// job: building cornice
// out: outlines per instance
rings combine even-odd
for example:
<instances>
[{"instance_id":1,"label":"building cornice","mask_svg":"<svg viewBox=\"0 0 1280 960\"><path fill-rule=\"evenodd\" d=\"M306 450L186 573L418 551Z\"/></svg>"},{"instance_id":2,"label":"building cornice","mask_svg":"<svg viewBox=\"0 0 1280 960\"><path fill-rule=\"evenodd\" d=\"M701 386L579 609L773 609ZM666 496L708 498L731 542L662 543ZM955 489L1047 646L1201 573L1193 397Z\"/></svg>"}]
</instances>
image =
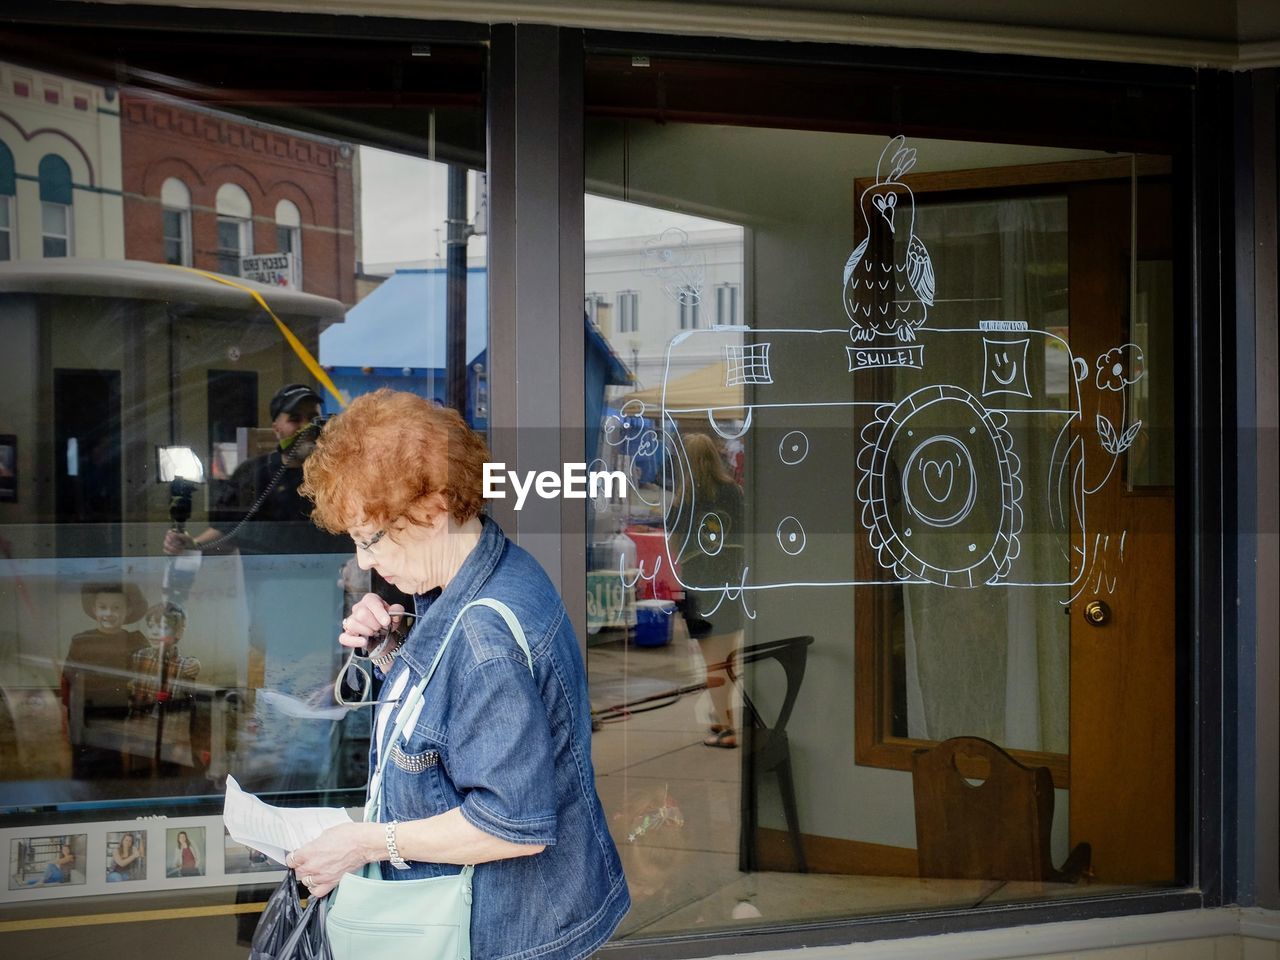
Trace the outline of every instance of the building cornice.
<instances>
[{"instance_id":1,"label":"building cornice","mask_svg":"<svg viewBox=\"0 0 1280 960\"><path fill-rule=\"evenodd\" d=\"M241 10L448 20L476 23L535 23L594 29L758 39L854 44L1238 70L1280 66L1280 41L1270 40L1255 43L967 21L954 21L840 11L674 2L670 0L611 0L608 4L583 0L205 0L175 4L161 0L140 0L142 4Z\"/></svg>"}]
</instances>

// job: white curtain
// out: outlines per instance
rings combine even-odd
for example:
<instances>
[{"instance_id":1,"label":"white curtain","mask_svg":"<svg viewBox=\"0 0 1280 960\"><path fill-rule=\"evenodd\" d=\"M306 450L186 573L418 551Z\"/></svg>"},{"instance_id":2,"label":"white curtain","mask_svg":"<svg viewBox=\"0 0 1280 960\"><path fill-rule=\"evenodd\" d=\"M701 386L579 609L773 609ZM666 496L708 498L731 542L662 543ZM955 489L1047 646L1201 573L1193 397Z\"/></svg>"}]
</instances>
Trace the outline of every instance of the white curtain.
<instances>
[{"instance_id":1,"label":"white curtain","mask_svg":"<svg viewBox=\"0 0 1280 960\"><path fill-rule=\"evenodd\" d=\"M936 741L959 735L979 735L1011 749L1068 752L1068 619L1063 613L1061 588L996 586L965 590L929 585L903 586L903 638L908 736ZM976 327L979 320L1025 320L1032 330L1052 329L1066 337L1066 202L1060 197L929 205L917 213L915 231L929 248L937 280L937 295L927 325L937 328ZM1067 568L1060 537L1045 533L1039 519L1045 509L1033 478L1045 467L1054 440L1050 422L1029 418L1010 421L1016 449L1023 464L1025 525L1020 544L1024 562L1031 560L1039 573ZM1028 357L1027 370L1035 399L1024 401L1029 408L1058 393L1064 354ZM1001 397L1001 405L1012 406L1022 400L1011 395Z\"/></svg>"}]
</instances>

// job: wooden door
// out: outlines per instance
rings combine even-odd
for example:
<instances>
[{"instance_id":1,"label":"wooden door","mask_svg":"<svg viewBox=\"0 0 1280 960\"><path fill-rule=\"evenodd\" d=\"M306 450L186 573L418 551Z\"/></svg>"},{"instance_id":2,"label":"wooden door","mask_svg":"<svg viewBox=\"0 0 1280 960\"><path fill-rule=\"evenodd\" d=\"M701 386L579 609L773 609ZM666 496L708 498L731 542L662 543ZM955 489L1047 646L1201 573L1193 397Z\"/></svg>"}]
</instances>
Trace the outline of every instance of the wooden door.
<instances>
[{"instance_id":1,"label":"wooden door","mask_svg":"<svg viewBox=\"0 0 1280 960\"><path fill-rule=\"evenodd\" d=\"M1168 486L1135 486L1129 482L1127 457L1144 448L1140 445L1117 461L1110 479L1086 499L1084 533L1074 539L1083 568L1070 607L1070 843L1091 843L1094 871L1100 883L1168 883L1175 879L1176 722L1175 707L1175 551L1173 490ZM1075 185L1069 191L1070 337L1073 354L1089 363L1078 434L1083 446L1086 488L1100 485L1112 459L1099 440L1098 415L1107 419L1119 436L1134 419L1133 404L1125 390L1096 389L1098 378L1133 377L1133 355L1109 357L1122 364L1120 371L1098 360L1130 340L1131 198L1129 183ZM1139 189L1139 259L1160 260L1170 258L1168 185L1159 183ZM1086 611L1093 600L1107 604L1111 616L1102 624L1090 623ZM1173 433L1146 425L1142 443L1169 443Z\"/></svg>"}]
</instances>

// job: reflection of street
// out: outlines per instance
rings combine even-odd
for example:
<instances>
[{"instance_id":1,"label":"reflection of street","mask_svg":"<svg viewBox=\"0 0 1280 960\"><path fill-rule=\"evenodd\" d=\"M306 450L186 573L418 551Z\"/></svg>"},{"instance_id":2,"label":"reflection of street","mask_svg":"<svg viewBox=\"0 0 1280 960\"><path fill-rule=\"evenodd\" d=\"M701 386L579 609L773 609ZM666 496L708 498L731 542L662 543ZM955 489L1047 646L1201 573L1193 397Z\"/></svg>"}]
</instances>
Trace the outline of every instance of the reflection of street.
<instances>
[{"instance_id":1,"label":"reflection of street","mask_svg":"<svg viewBox=\"0 0 1280 960\"><path fill-rule=\"evenodd\" d=\"M358 716L339 721L290 717L280 706L258 696L251 713L242 717L229 770L246 789L259 794L267 793L363 786L363 771L353 779L342 774L352 765L342 762L345 742L358 727ZM335 669L333 654L324 649L291 661L268 662L264 688L309 701L313 699L332 701L332 686ZM361 739L355 749L363 755L368 741Z\"/></svg>"}]
</instances>

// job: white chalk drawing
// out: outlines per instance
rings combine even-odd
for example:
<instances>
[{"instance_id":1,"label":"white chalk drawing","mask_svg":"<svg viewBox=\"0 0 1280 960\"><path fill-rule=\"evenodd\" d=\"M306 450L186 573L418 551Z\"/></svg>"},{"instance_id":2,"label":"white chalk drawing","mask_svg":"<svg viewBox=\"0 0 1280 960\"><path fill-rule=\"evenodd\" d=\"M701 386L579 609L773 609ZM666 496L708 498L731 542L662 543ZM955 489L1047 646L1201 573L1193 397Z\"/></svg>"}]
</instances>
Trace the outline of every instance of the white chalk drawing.
<instances>
[{"instance_id":1,"label":"white chalk drawing","mask_svg":"<svg viewBox=\"0 0 1280 960\"><path fill-rule=\"evenodd\" d=\"M902 178L915 164L915 152L898 136L882 152L874 185L858 201L869 230L881 220L906 253L889 263L868 240L861 243L845 266L843 305L852 327L752 328L740 325L682 331L668 345L660 405L629 410L604 432L611 445L660 452L662 475L656 492L634 486L631 494L663 518L664 550L648 570L618 572L629 587L665 572L685 590L705 595L707 607L738 601L753 619L747 598L755 591L795 587L925 583L947 587L1060 587L1072 590L1067 605L1086 592L1114 594L1126 553L1127 532L1090 531L1087 520L1088 499L1108 483L1120 458L1138 439L1143 422L1127 420L1127 392L1146 373L1143 352L1131 342L1106 351L1090 363L1073 355L1067 340L1017 319L988 320L966 329L946 329L925 325L934 297L934 273L928 252L914 234L914 197ZM752 520L761 535L774 524L774 541L786 558L769 579L752 577L747 548L723 554L730 564L681 564L692 555L719 556L726 550L724 518L697 505L681 431L711 429L728 440L751 435L756 412L772 426L824 408L842 408L865 423L857 442L853 500L879 570L861 577L807 548L807 529L829 529L830 504L796 499L773 507L756 503ZM726 387L743 387L741 400L720 404L685 400L667 390L676 375L717 355L726 358ZM810 433L790 428L777 444L778 459L790 470L819 471ZM1031 368L1047 355L1066 359L1067 392L1048 395ZM1065 563L1044 563L1043 550L1022 551L1027 528L1055 543ZM900 393L855 400L858 377L866 384L901 382ZM679 262L680 240L664 236L651 255ZM1048 429L1054 440L1047 462L1027 438ZM1121 394L1119 421L1102 411L1106 392ZM636 433L632 419L658 423L656 431ZM944 382L930 381L929 363L947 371ZM716 569L715 583L690 570ZM896 368L894 378L874 375L880 368ZM1086 431L1096 431L1098 444L1086 443ZM897 339L892 345L875 345L876 337Z\"/></svg>"},{"instance_id":2,"label":"white chalk drawing","mask_svg":"<svg viewBox=\"0 0 1280 960\"><path fill-rule=\"evenodd\" d=\"M1032 394L1027 375L1027 358L1030 339L1002 340L983 338L985 354L983 397L999 394L1010 394L1031 398Z\"/></svg>"},{"instance_id":3,"label":"white chalk drawing","mask_svg":"<svg viewBox=\"0 0 1280 960\"><path fill-rule=\"evenodd\" d=\"M887 144L878 161L875 182L859 197L859 210L865 226L863 238L846 263L843 274L843 304L851 325L850 334L855 342L870 341L879 336L896 336L899 341L908 342L916 340L916 330L924 325L934 300L934 271L928 250L914 232L914 195L901 179L916 163L916 151L905 146L905 137L898 136ZM895 252L899 244L885 245L883 253L877 253L870 245L871 238L883 222L894 238L905 238L900 259Z\"/></svg>"},{"instance_id":4,"label":"white chalk drawing","mask_svg":"<svg viewBox=\"0 0 1280 960\"><path fill-rule=\"evenodd\" d=\"M735 344L726 344L724 348L726 363L726 386L735 386L749 384L769 384L773 382L769 361L770 342L743 345Z\"/></svg>"},{"instance_id":5,"label":"white chalk drawing","mask_svg":"<svg viewBox=\"0 0 1280 960\"><path fill-rule=\"evenodd\" d=\"M642 274L659 278L662 283L665 295L678 304L693 306L700 303L705 282L705 256L690 246L687 232L678 228L668 228L658 237L646 242L642 257Z\"/></svg>"},{"instance_id":6,"label":"white chalk drawing","mask_svg":"<svg viewBox=\"0 0 1280 960\"><path fill-rule=\"evenodd\" d=\"M800 465L807 456L809 451L809 441L807 435L801 431L795 430L786 434L779 443L779 457L782 462L790 466Z\"/></svg>"},{"instance_id":7,"label":"white chalk drawing","mask_svg":"<svg viewBox=\"0 0 1280 960\"><path fill-rule=\"evenodd\" d=\"M722 426L714 411L708 410L707 414L710 426L719 436L728 441L738 440L749 432L754 414L751 408L747 408L745 417L735 426Z\"/></svg>"},{"instance_id":8,"label":"white chalk drawing","mask_svg":"<svg viewBox=\"0 0 1280 960\"><path fill-rule=\"evenodd\" d=\"M799 520L792 516L781 519L776 532L776 538L782 550L789 555L796 556L803 551L807 543L807 538L803 527Z\"/></svg>"},{"instance_id":9,"label":"white chalk drawing","mask_svg":"<svg viewBox=\"0 0 1280 960\"><path fill-rule=\"evenodd\" d=\"M776 542L796 563L793 573L764 582L745 578L731 587L745 592L795 586L852 585L866 583L933 583L951 587L1002 586L1078 586L1091 568L1085 510L1087 497L1099 484L1086 485L1086 476L1109 472L1110 463L1084 465L1082 400L1094 385L1088 363L1071 356L1068 341L1046 331L1016 329L1017 336L1003 338L981 328L945 329L922 327L916 332L926 356L947 357L954 382L915 388L905 396L853 401L845 378L867 376L865 367L848 370L848 329L761 329L750 332L777 355L804 359L781 369L773 362L769 384L754 384L741 404L719 406L684 403L663 389L660 408L649 413L661 421L665 530L670 540L668 558L685 556L697 528L672 495L689 475L680 440L681 430L704 415L710 423L736 423L735 436L752 432L751 416L769 411L771 423L801 415L805 409L837 407L866 410L869 416L859 441L854 495L868 541L875 550L883 576L859 580L804 549L806 530L823 528L825 505L790 502L778 505ZM1026 369L1026 358L1045 355L1049 349L1064 352L1071 375L1066 402L1012 390L990 391L991 359L998 356L1000 377L1014 383L1005 355ZM687 369L692 358L723 354L727 341L740 341L746 327L685 331L669 344L666 371ZM1049 532L1070 562L1048 572L1023 553L1021 542L1027 510L1033 510L1038 529ZM1034 471L1045 494L1032 498L1025 489L1027 471L1017 437L1047 428L1056 439L1051 457ZM809 469L814 439L802 430L790 430L776 443L780 461L792 468ZM695 583L680 579L684 589L722 591L727 585ZM1122 439L1136 435L1131 424L1113 432ZM814 394L814 385L830 385L824 393ZM898 507L889 509L891 486Z\"/></svg>"},{"instance_id":10,"label":"white chalk drawing","mask_svg":"<svg viewBox=\"0 0 1280 960\"><path fill-rule=\"evenodd\" d=\"M1020 551L1019 538L1023 522L1021 468L1005 413L986 409L972 393L956 385L922 387L894 406L882 405L863 432L865 444L859 454L859 500L863 503L862 519L882 568L891 569L900 580L970 587L1006 579ZM903 511L897 515L889 509L887 485L895 463L904 464L900 478ZM953 531L946 537L928 536L929 529ZM936 432L938 423L950 424L950 432ZM974 511L981 497L984 509Z\"/></svg>"},{"instance_id":11,"label":"white chalk drawing","mask_svg":"<svg viewBox=\"0 0 1280 960\"><path fill-rule=\"evenodd\" d=\"M703 516L698 528L698 541L701 551L708 556L718 556L724 548L724 533L726 525L725 520L719 513L711 512Z\"/></svg>"}]
</instances>

